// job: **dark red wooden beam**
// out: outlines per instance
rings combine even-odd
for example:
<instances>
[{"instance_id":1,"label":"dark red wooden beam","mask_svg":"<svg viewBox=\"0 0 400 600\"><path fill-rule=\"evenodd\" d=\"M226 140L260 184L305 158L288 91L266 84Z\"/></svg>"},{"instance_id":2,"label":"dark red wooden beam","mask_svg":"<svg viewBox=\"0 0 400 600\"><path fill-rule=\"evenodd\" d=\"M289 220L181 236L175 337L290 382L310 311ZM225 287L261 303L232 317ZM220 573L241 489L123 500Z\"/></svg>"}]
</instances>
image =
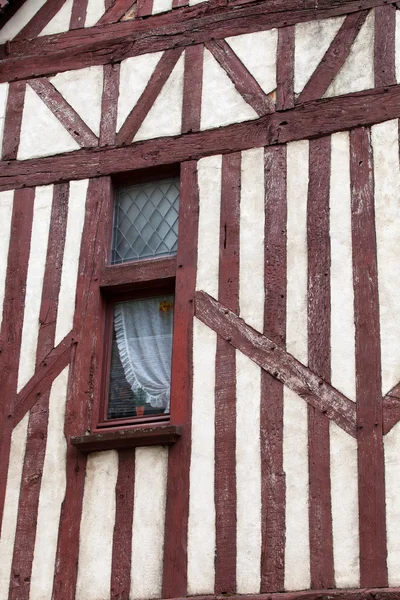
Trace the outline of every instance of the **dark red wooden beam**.
<instances>
[{"instance_id":1,"label":"dark red wooden beam","mask_svg":"<svg viewBox=\"0 0 400 600\"><path fill-rule=\"evenodd\" d=\"M229 600L337 600L366 600L370 599L379 600L400 600L400 588L379 588L369 589L365 588L359 589L340 589L318 590L280 593L270 593L254 595L235 595L229 596ZM178 598L175 600L225 600L226 596L210 595L208 596L199 596L187 598Z\"/></svg>"}]
</instances>

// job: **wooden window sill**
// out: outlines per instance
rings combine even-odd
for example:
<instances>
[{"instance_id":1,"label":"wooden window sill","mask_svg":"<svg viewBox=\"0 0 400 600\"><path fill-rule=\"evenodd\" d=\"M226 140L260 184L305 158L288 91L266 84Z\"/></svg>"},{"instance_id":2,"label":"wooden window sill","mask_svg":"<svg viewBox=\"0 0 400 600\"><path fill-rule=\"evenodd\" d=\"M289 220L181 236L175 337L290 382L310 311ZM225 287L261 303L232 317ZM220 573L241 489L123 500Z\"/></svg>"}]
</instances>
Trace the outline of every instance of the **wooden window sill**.
<instances>
[{"instance_id":1,"label":"wooden window sill","mask_svg":"<svg viewBox=\"0 0 400 600\"><path fill-rule=\"evenodd\" d=\"M133 447L160 445L170 445L175 443L179 438L183 431L183 427L179 425L157 425L150 427L146 427L135 429L130 429L110 431L103 433L88 434L80 436L74 436L70 438L70 443L79 450L84 453L116 449L135 448Z\"/></svg>"}]
</instances>

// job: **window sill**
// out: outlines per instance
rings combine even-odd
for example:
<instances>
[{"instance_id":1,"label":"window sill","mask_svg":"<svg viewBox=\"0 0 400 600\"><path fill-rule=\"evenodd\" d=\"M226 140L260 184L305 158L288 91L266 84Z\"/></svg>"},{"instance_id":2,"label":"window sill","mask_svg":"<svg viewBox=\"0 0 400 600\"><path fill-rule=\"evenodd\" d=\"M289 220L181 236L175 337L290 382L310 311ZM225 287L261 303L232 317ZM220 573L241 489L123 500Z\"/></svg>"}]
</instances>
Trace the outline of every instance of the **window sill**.
<instances>
[{"instance_id":1,"label":"window sill","mask_svg":"<svg viewBox=\"0 0 400 600\"><path fill-rule=\"evenodd\" d=\"M85 453L115 449L121 449L138 447L143 446L166 445L174 444L182 434L184 428L179 425L157 425L157 426L134 429L119 430L103 433L88 434L81 436L74 436L70 438L70 443L80 451Z\"/></svg>"}]
</instances>

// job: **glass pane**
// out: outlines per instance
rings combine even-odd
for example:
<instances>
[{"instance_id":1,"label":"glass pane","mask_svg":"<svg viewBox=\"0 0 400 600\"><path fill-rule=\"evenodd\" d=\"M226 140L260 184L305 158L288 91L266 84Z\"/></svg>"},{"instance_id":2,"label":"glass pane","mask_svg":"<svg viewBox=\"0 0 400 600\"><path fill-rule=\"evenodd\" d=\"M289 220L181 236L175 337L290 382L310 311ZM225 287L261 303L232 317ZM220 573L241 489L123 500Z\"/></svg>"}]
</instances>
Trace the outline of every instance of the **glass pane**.
<instances>
[{"instance_id":1,"label":"glass pane","mask_svg":"<svg viewBox=\"0 0 400 600\"><path fill-rule=\"evenodd\" d=\"M108 405L107 419L163 415L169 413L173 312L173 295L166 295L145 299L115 304Z\"/></svg>"},{"instance_id":2,"label":"glass pane","mask_svg":"<svg viewBox=\"0 0 400 600\"><path fill-rule=\"evenodd\" d=\"M120 188L117 190L115 207L113 241L111 263L116 264L150 257L176 254L177 248L179 197L179 178L172 178L164 180Z\"/></svg>"}]
</instances>

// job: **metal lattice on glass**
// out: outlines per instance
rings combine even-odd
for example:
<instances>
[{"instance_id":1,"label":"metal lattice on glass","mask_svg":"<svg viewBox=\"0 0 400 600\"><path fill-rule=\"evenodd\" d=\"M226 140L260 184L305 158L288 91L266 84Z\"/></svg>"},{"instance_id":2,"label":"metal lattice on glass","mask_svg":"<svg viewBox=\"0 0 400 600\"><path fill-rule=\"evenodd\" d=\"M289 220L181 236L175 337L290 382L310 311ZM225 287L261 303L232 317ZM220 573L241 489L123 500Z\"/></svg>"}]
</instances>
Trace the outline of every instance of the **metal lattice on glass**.
<instances>
[{"instance_id":1,"label":"metal lattice on glass","mask_svg":"<svg viewBox=\"0 0 400 600\"><path fill-rule=\"evenodd\" d=\"M116 264L150 257L176 254L178 235L179 183L179 178L172 178L120 188L117 190L115 206L113 240L111 263Z\"/></svg>"}]
</instances>

